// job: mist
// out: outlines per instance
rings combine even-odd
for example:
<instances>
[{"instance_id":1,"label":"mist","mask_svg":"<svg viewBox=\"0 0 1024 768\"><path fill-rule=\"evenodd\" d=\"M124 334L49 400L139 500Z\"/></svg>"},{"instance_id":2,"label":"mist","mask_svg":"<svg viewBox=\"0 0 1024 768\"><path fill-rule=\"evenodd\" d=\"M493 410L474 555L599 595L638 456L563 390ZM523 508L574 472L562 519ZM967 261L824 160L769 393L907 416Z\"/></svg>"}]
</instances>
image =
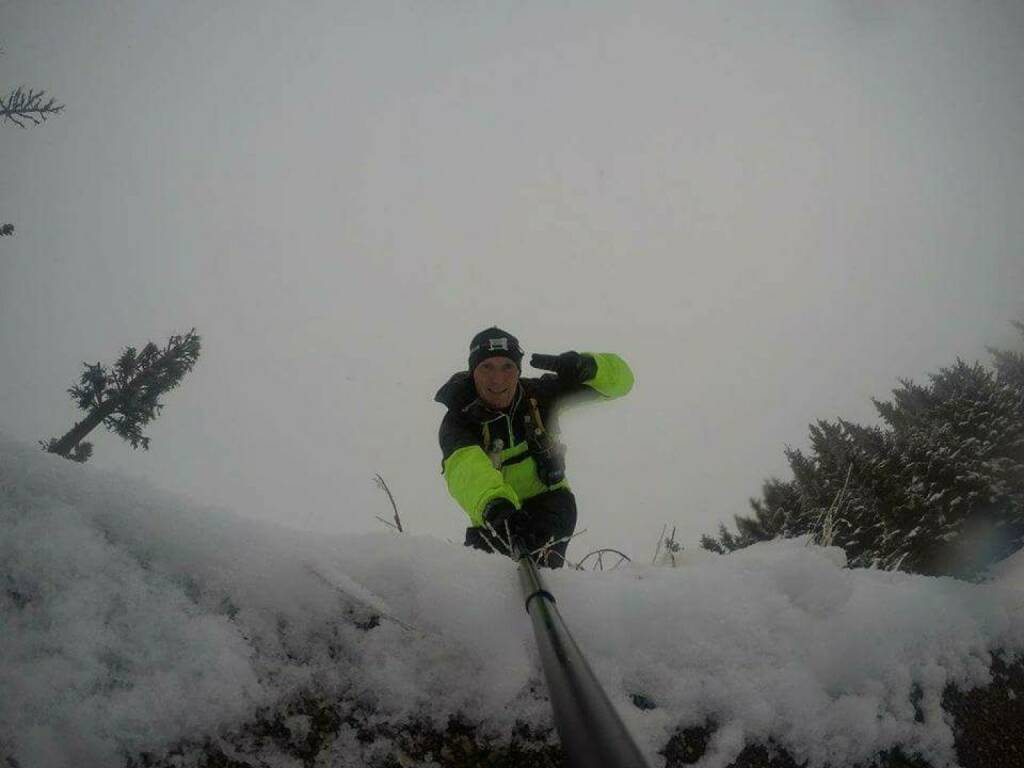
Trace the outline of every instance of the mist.
<instances>
[{"instance_id":1,"label":"mist","mask_svg":"<svg viewBox=\"0 0 1024 768\"><path fill-rule=\"evenodd\" d=\"M16 236L0 239L0 432L30 442L61 434L80 417L65 392L87 362L111 361L120 349L196 328L203 338L203 356L149 429L150 451L134 451L111 434L95 432L93 466L139 476L200 501L305 529L340 533L378 530L391 509L372 476L386 477L410 531L460 541L467 520L444 489L436 431L443 413L432 395L466 360L469 338L492 323L516 333L527 352L612 351L630 362L638 383L626 399L571 411L561 419L583 535L569 557L609 545L645 560L667 522L687 547L746 509L765 477L788 474L782 449L805 445L807 423L821 417L873 422L872 396L884 398L900 378L921 378L958 357L987 360L986 346L1014 345L1024 283L1024 7L1012 2L779 2L501 3L314 2L291 8L261 1L241 3L7 2L0 4L0 86L35 85L67 104L64 113L30 130L0 125L0 220L16 224Z\"/></svg>"}]
</instances>

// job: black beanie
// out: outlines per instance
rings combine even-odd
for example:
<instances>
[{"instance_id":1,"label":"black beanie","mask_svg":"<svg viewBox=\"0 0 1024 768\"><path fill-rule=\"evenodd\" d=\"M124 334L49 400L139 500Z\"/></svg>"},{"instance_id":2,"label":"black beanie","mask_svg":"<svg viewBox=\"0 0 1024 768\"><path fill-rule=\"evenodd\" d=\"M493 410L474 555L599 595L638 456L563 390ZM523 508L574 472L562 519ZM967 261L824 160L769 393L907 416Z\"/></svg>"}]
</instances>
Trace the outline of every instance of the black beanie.
<instances>
[{"instance_id":1,"label":"black beanie","mask_svg":"<svg viewBox=\"0 0 1024 768\"><path fill-rule=\"evenodd\" d=\"M508 358L516 364L517 368L521 368L523 353L516 338L510 334L496 327L491 327L475 335L470 344L468 366L471 373L479 363L490 357L499 356Z\"/></svg>"}]
</instances>

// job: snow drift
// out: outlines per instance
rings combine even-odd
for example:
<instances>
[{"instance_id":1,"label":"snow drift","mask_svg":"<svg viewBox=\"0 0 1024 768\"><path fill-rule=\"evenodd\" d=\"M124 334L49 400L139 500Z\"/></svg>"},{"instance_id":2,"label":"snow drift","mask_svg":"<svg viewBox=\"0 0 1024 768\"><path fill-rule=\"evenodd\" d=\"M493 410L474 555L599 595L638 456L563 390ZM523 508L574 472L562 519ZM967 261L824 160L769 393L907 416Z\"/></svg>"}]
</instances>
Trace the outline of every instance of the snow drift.
<instances>
[{"instance_id":1,"label":"snow drift","mask_svg":"<svg viewBox=\"0 0 1024 768\"><path fill-rule=\"evenodd\" d=\"M529 623L511 561L433 538L389 533L334 538L295 531L183 500L133 480L76 465L0 435L0 755L23 767L113 766L142 753L160 755L177 746L188 765L189 745L224 738L231 729L305 691L356 701L397 728L412 721L443 724L459 713L499 740L521 722L541 729L551 724ZM813 766L852 764L899 744L936 765L954 765L953 734L941 710L942 691L950 682L964 689L989 683L993 651L1015 654L1024 648L1024 592L1019 564L1004 567L988 585L845 567L842 551L791 540L758 545L728 556L683 552L677 569L638 565L608 572L554 572L547 577L564 617L651 763L678 728L719 723L701 766L724 766L749 742L770 738ZM385 736L372 743L345 737L344 727L325 757L333 765L366 765L393 748Z\"/></svg>"}]
</instances>

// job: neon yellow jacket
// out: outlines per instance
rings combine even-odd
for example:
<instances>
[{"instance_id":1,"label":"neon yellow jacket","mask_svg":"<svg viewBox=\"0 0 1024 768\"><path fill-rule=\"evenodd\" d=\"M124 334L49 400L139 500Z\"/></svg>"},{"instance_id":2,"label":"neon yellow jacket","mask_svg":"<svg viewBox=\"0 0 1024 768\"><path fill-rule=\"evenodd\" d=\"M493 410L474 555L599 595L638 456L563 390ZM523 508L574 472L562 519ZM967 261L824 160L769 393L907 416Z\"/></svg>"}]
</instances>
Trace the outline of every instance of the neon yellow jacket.
<instances>
[{"instance_id":1,"label":"neon yellow jacket","mask_svg":"<svg viewBox=\"0 0 1024 768\"><path fill-rule=\"evenodd\" d=\"M628 394L635 380L632 371L622 358L612 353L581 353L594 358L597 373L583 384L562 382L555 374L521 380L512 404L506 411L497 411L484 404L477 396L471 374L467 370L456 374L438 391L434 399L449 408L440 426L439 438L443 456L442 468L450 494L466 512L473 526L482 526L485 507L495 499L506 498L519 508L524 500L550 490L568 487L566 479L548 487L541 480L527 441L525 419L531 411L530 398L535 400L542 422L551 434L557 434L557 416L559 407L575 399L613 399Z\"/></svg>"}]
</instances>

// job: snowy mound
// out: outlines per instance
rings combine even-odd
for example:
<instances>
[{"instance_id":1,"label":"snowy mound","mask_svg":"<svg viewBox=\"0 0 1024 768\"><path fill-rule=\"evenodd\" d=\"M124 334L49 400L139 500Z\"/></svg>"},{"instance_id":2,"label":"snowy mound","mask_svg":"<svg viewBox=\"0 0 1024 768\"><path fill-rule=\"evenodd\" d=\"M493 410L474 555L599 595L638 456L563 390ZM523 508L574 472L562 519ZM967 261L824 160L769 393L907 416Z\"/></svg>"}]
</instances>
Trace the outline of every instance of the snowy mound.
<instances>
[{"instance_id":1,"label":"snowy mound","mask_svg":"<svg viewBox=\"0 0 1024 768\"><path fill-rule=\"evenodd\" d=\"M0 755L21 766L119 765L132 756L210 740L306 691L360 703L396 726L414 721L439 723L458 713L498 737L520 722L542 727L550 723L536 656L512 563L436 539L386 533L339 539L302 533L183 501L136 482L68 462L0 436L0 738ZM547 577L565 619L653 765L675 730L714 720L719 725L702 766L725 766L746 743L770 737L813 765L854 763L898 744L938 765L955 763L952 731L941 714L941 695L948 682L966 688L989 683L992 650L1019 651L1024 647L1024 597L1017 567L985 585L844 567L843 553L794 540L760 545L729 556L685 553L678 568L635 566L608 572L556 572ZM344 736L344 727L325 765L363 765L376 745Z\"/></svg>"}]
</instances>

